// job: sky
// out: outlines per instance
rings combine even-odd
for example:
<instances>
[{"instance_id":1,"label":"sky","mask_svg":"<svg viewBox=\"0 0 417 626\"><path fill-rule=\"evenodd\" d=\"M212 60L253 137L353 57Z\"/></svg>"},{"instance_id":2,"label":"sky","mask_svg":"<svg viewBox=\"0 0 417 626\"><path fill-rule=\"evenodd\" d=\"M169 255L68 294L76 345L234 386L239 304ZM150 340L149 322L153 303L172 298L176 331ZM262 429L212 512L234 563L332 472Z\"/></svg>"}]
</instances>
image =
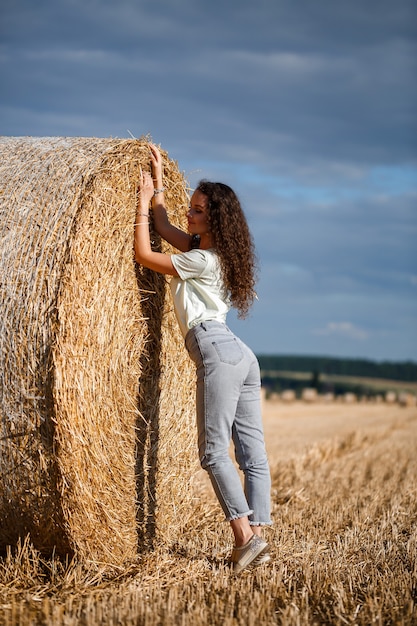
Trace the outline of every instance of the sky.
<instances>
[{"instance_id":1,"label":"sky","mask_svg":"<svg viewBox=\"0 0 417 626\"><path fill-rule=\"evenodd\" d=\"M417 2L411 0L65 0L1 0L0 9L0 135L128 137L149 136L174 158L192 187L202 178L224 182L234 189L242 202L255 242L260 266L257 301L246 321L229 314L229 326L259 354L314 355L396 361L417 360L417 49Z\"/></svg>"}]
</instances>

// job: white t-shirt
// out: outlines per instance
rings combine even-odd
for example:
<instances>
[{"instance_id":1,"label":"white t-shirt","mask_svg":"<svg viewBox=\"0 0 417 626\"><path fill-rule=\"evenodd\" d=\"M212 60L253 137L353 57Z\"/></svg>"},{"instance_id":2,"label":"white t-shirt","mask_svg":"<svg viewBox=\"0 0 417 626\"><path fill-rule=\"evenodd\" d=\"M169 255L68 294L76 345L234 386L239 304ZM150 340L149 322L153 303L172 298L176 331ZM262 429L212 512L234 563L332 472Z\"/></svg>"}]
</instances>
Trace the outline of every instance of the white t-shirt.
<instances>
[{"instance_id":1,"label":"white t-shirt","mask_svg":"<svg viewBox=\"0 0 417 626\"><path fill-rule=\"evenodd\" d=\"M175 312L181 331L184 337L191 328L204 321L213 320L225 323L227 313L230 308L230 303L224 288L218 256L213 249L206 250L194 249L190 251L172 255L171 259L179 277L173 277L170 283Z\"/></svg>"}]
</instances>

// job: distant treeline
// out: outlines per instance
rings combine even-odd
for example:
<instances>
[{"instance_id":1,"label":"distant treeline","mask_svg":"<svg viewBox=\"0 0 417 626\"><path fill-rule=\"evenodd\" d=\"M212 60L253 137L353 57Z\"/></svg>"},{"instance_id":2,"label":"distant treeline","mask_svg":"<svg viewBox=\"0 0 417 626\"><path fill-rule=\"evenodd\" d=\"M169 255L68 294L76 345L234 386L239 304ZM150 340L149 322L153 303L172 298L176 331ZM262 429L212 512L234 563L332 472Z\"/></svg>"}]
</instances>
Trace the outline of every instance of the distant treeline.
<instances>
[{"instance_id":1,"label":"distant treeline","mask_svg":"<svg viewBox=\"0 0 417 626\"><path fill-rule=\"evenodd\" d=\"M302 372L315 374L316 376L325 375L347 376L373 378L410 382L417 382L417 363L411 361L399 362L384 361L379 362L363 359L354 359L306 356L257 355L262 371Z\"/></svg>"}]
</instances>

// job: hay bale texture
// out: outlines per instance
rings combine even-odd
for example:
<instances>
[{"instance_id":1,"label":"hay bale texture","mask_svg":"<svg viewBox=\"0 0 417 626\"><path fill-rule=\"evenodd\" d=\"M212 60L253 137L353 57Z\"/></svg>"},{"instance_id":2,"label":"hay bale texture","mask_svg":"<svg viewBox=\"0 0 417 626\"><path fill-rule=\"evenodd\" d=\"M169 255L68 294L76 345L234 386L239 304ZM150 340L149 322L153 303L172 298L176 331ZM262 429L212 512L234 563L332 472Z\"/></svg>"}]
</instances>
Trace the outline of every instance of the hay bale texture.
<instances>
[{"instance_id":1,"label":"hay bale texture","mask_svg":"<svg viewBox=\"0 0 417 626\"><path fill-rule=\"evenodd\" d=\"M175 321L167 279L135 265L133 251L133 225L140 167L150 169L147 141L85 138L0 138L0 300L0 378L1 436L0 548L29 533L36 548L46 552L73 553L81 560L115 564L125 563L151 543L175 541L191 511L190 481L195 468L194 423L194 372ZM176 164L163 151L167 209L173 222L183 227L188 200L186 183ZM154 249L171 251L153 232Z\"/></svg>"}]
</instances>

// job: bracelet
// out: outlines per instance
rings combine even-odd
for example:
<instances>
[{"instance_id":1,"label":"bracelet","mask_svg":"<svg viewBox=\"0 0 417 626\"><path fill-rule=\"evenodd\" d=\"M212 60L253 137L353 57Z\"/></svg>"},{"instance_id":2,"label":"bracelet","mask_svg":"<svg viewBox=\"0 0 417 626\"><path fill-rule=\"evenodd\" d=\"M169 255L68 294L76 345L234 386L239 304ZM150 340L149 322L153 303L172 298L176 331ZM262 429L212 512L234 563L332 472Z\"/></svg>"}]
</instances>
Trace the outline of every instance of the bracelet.
<instances>
[{"instance_id":1,"label":"bracelet","mask_svg":"<svg viewBox=\"0 0 417 626\"><path fill-rule=\"evenodd\" d=\"M162 187L158 189L154 189L154 194L153 194L154 196L165 191L165 189L166 188Z\"/></svg>"},{"instance_id":2,"label":"bracelet","mask_svg":"<svg viewBox=\"0 0 417 626\"><path fill-rule=\"evenodd\" d=\"M141 212L136 212L136 215L144 216L149 218L149 213L146 214Z\"/></svg>"},{"instance_id":3,"label":"bracelet","mask_svg":"<svg viewBox=\"0 0 417 626\"><path fill-rule=\"evenodd\" d=\"M135 228L137 226L144 225L148 225L151 223L149 222L142 222L140 223L136 223L134 224Z\"/></svg>"}]
</instances>

